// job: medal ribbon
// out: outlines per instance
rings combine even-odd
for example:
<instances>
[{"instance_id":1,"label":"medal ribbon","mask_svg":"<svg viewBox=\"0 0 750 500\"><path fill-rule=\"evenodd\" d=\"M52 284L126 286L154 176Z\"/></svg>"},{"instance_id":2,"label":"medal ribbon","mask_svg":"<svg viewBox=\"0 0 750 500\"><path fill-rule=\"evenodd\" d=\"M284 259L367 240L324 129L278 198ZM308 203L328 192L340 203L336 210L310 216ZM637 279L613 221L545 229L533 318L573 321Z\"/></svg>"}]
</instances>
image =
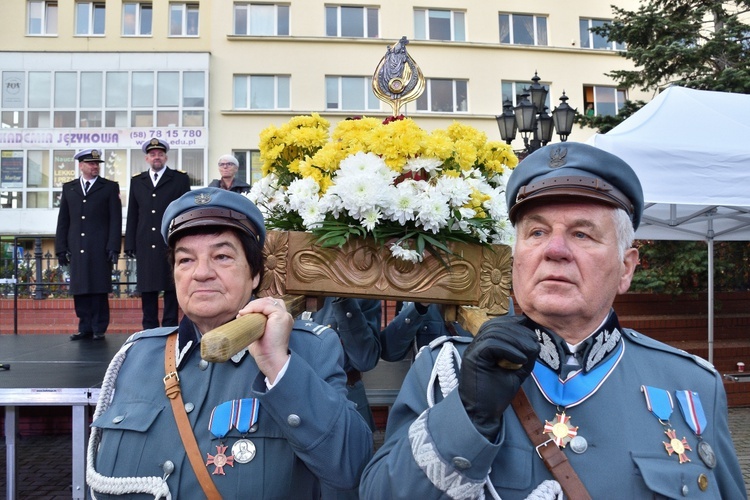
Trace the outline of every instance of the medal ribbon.
<instances>
[{"instance_id":1,"label":"medal ribbon","mask_svg":"<svg viewBox=\"0 0 750 500\"><path fill-rule=\"evenodd\" d=\"M673 411L674 405L671 395L668 391L650 386L642 385L641 389L645 397L648 410L658 418L663 423L668 422Z\"/></svg>"},{"instance_id":2,"label":"medal ribbon","mask_svg":"<svg viewBox=\"0 0 750 500\"><path fill-rule=\"evenodd\" d=\"M226 436L232 427L235 411L235 401L227 401L215 407L212 411L208 426L211 433L216 437L220 439Z\"/></svg>"},{"instance_id":3,"label":"medal ribbon","mask_svg":"<svg viewBox=\"0 0 750 500\"><path fill-rule=\"evenodd\" d=\"M697 392L686 390L677 390L675 394L682 414L687 423L696 435L699 436L703 433L707 424L707 419L701 402Z\"/></svg>"},{"instance_id":4,"label":"medal ribbon","mask_svg":"<svg viewBox=\"0 0 750 500\"><path fill-rule=\"evenodd\" d=\"M260 403L257 398L244 398L246 399L235 400L237 410L232 421L232 425L242 434L246 434L253 425L257 422Z\"/></svg>"},{"instance_id":5,"label":"medal ribbon","mask_svg":"<svg viewBox=\"0 0 750 500\"><path fill-rule=\"evenodd\" d=\"M583 402L595 393L614 370L623 356L625 347L622 341L617 348L615 354L605 361L586 373L582 371L564 381L560 380L558 374L543 363L537 361L532 372L532 377L545 398L551 403L564 408L573 407Z\"/></svg>"}]
</instances>

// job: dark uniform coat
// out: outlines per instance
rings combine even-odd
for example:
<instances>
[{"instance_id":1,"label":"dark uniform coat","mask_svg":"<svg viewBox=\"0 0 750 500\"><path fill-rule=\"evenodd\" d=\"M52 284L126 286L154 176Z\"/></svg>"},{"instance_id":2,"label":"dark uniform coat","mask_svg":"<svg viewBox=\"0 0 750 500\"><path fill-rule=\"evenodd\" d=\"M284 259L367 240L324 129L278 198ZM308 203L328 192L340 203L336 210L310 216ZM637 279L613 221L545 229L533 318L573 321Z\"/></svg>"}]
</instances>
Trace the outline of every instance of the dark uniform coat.
<instances>
[{"instance_id":1,"label":"dark uniform coat","mask_svg":"<svg viewBox=\"0 0 750 500\"><path fill-rule=\"evenodd\" d=\"M618 343L624 345L620 362L592 396L565 412L587 442L587 448L576 453L569 444L563 452L592 497L598 499L694 498L699 499L747 499L743 478L728 427L726 396L721 377L706 361L625 328ZM471 498L489 495L485 483L487 476L502 500L525 499L539 484L553 478L537 454L511 406L505 410L497 442L490 442L479 433L468 416L455 389L443 399L438 389L432 407L427 398L433 366L446 338L435 341L421 351L405 380L388 419L385 441L364 472L360 490L362 499ZM648 409L641 389L643 385L661 388L674 396L675 391L690 390L700 395L707 422L701 438L713 448L716 460L713 468L697 456L698 440L689 427L676 402L669 423L679 439L685 438L693 451L687 451L688 462L680 463L677 454L669 455L663 444L669 440L661 423ZM560 409L546 400L530 376L522 385L541 422L553 421ZM453 336L452 341L460 353L464 352L471 339Z\"/></svg>"},{"instance_id":2,"label":"dark uniform coat","mask_svg":"<svg viewBox=\"0 0 750 500\"><path fill-rule=\"evenodd\" d=\"M161 224L163 215L168 205L190 189L190 181L187 173L165 167L155 188L150 177L150 169L134 176L131 180L127 216L125 240L125 251L136 251L137 273L137 287L140 292L151 292L167 290L174 290L172 272L167 261L167 247L161 235Z\"/></svg>"},{"instance_id":3,"label":"dark uniform coat","mask_svg":"<svg viewBox=\"0 0 750 500\"><path fill-rule=\"evenodd\" d=\"M245 437L255 445L258 454L249 462L224 466L222 475L216 472L216 465L206 465L218 490L224 499L319 499L322 485L337 489L356 488L362 470L372 454L372 436L366 424L346 397L346 377L341 367L343 354L338 337L332 330L308 321L296 321L289 340L290 358L286 374L269 390L255 361L246 351L224 363L209 363L201 360L199 340L191 321L185 317L180 324L178 349L181 354L177 366L183 401L188 409L187 415L204 462L208 454L217 455L217 445L227 446L227 456L238 439ZM112 390L112 400L99 401L93 427L102 432L95 460L95 471L87 470L87 481L98 499L121 498L103 492L113 492L129 478L155 478L158 484L165 475L164 464L174 465L165 482L174 499L205 498L187 457L163 383L166 337L176 329L163 327L135 334L122 348L130 347L123 361L119 354L112 360L102 391ZM242 398L258 398L260 406L256 425L243 435L233 426L220 441L209 429L213 409L222 403ZM127 498L155 498L151 496L131 494ZM114 376L114 388L108 385Z\"/></svg>"},{"instance_id":4,"label":"dark uniform coat","mask_svg":"<svg viewBox=\"0 0 750 500\"><path fill-rule=\"evenodd\" d=\"M119 183L99 177L89 189L88 195L84 196L80 179L67 182L63 186L55 239L55 253L66 252L70 253L70 293L74 295L82 294L109 293L111 286L111 266L108 259L108 251L120 253L122 216Z\"/></svg>"},{"instance_id":5,"label":"dark uniform coat","mask_svg":"<svg viewBox=\"0 0 750 500\"><path fill-rule=\"evenodd\" d=\"M232 184L228 190L234 192L241 194L244 194L249 192L251 188L250 184L235 177ZM221 179L213 179L207 187L212 187L221 188Z\"/></svg>"}]
</instances>

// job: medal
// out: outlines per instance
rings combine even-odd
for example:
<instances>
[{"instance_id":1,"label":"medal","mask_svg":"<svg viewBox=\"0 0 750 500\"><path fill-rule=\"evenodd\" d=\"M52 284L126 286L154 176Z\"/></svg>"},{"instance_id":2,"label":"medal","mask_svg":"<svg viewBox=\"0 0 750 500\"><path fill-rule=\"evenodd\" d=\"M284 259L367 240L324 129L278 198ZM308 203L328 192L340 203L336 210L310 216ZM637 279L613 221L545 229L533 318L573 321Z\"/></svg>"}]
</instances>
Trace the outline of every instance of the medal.
<instances>
[{"instance_id":1,"label":"medal","mask_svg":"<svg viewBox=\"0 0 750 500\"><path fill-rule=\"evenodd\" d=\"M669 456L676 453L680 464L691 461L687 456L686 451L693 451L684 437L681 440L677 438L676 432L671 426L669 420L673 411L674 405L671 395L668 391L650 386L642 385L641 388L645 398L648 410L657 418L660 424L664 427L664 431L670 442L662 442Z\"/></svg>"},{"instance_id":2,"label":"medal","mask_svg":"<svg viewBox=\"0 0 750 500\"><path fill-rule=\"evenodd\" d=\"M570 419L563 410L561 413L556 414L554 422L545 421L544 432L558 447L563 448L575 437L577 436L578 427L574 427L569 423Z\"/></svg>"},{"instance_id":3,"label":"medal","mask_svg":"<svg viewBox=\"0 0 750 500\"><path fill-rule=\"evenodd\" d=\"M247 439L240 439L234 443L232 447L232 454L235 461L241 464L245 464L251 461L256 456L256 448L253 442Z\"/></svg>"},{"instance_id":4,"label":"medal","mask_svg":"<svg viewBox=\"0 0 750 500\"><path fill-rule=\"evenodd\" d=\"M702 435L707 424L707 421L703 407L697 392L686 390L679 390L674 392L682 414L686 422L698 439L697 450L699 456L706 466L712 469L716 466L716 457L710 445L704 441Z\"/></svg>"},{"instance_id":5,"label":"medal","mask_svg":"<svg viewBox=\"0 0 750 500\"><path fill-rule=\"evenodd\" d=\"M207 459L206 466L213 465L216 467L212 473L214 475L225 475L223 468L226 464L233 467L234 460L232 455L228 456L225 453L227 446L217 445L217 451L216 455L207 454Z\"/></svg>"},{"instance_id":6,"label":"medal","mask_svg":"<svg viewBox=\"0 0 750 500\"><path fill-rule=\"evenodd\" d=\"M212 411L208 426L212 435L219 438L220 442L216 447L217 451L216 455L207 454L207 459L206 466L213 465L216 467L212 473L213 475L226 475L223 468L225 465L234 466L234 458L232 455L228 456L225 453L227 448L221 440L225 437L231 428L235 412L235 401L227 401L215 407Z\"/></svg>"},{"instance_id":7,"label":"medal","mask_svg":"<svg viewBox=\"0 0 750 500\"><path fill-rule=\"evenodd\" d=\"M234 426L243 436L249 432L253 432L253 428L257 429L257 422L260 403L257 398L246 398L237 401L236 407L237 409L235 417L233 421ZM256 447L252 441L243 437L234 443L232 447L232 452L235 461L241 464L245 464L253 460L256 454Z\"/></svg>"}]
</instances>

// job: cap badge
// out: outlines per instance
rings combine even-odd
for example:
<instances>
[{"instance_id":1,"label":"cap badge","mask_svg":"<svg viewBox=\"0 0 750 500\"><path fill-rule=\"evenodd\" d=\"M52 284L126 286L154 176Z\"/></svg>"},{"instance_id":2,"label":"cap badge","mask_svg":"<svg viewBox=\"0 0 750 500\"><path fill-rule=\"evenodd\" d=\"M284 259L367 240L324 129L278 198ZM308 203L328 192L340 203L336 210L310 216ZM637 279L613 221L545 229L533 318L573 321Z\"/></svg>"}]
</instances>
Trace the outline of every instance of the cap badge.
<instances>
[{"instance_id":1,"label":"cap badge","mask_svg":"<svg viewBox=\"0 0 750 500\"><path fill-rule=\"evenodd\" d=\"M157 138L152 138L150 142L150 145L155 146L160 144Z\"/></svg>"},{"instance_id":2,"label":"cap badge","mask_svg":"<svg viewBox=\"0 0 750 500\"><path fill-rule=\"evenodd\" d=\"M566 164L567 149L559 147L550 150L550 155L549 168L558 168Z\"/></svg>"},{"instance_id":3,"label":"cap badge","mask_svg":"<svg viewBox=\"0 0 750 500\"><path fill-rule=\"evenodd\" d=\"M204 205L208 204L211 200L211 196L210 195L205 193L202 193L195 196L194 200L197 205Z\"/></svg>"},{"instance_id":4,"label":"cap badge","mask_svg":"<svg viewBox=\"0 0 750 500\"><path fill-rule=\"evenodd\" d=\"M99 159L100 157L99 151L95 149L93 149L90 154L93 159Z\"/></svg>"}]
</instances>

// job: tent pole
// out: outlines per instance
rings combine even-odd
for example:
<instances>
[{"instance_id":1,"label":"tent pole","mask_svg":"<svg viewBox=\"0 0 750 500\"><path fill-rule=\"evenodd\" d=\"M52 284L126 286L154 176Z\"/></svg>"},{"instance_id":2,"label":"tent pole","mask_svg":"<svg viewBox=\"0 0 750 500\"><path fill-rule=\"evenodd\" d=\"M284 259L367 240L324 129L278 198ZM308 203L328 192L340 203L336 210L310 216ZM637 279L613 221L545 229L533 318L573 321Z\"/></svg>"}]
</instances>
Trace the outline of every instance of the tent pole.
<instances>
[{"instance_id":1,"label":"tent pole","mask_svg":"<svg viewBox=\"0 0 750 500\"><path fill-rule=\"evenodd\" d=\"M708 246L708 361L713 364L714 330L714 249L714 241L712 237L707 240Z\"/></svg>"}]
</instances>

